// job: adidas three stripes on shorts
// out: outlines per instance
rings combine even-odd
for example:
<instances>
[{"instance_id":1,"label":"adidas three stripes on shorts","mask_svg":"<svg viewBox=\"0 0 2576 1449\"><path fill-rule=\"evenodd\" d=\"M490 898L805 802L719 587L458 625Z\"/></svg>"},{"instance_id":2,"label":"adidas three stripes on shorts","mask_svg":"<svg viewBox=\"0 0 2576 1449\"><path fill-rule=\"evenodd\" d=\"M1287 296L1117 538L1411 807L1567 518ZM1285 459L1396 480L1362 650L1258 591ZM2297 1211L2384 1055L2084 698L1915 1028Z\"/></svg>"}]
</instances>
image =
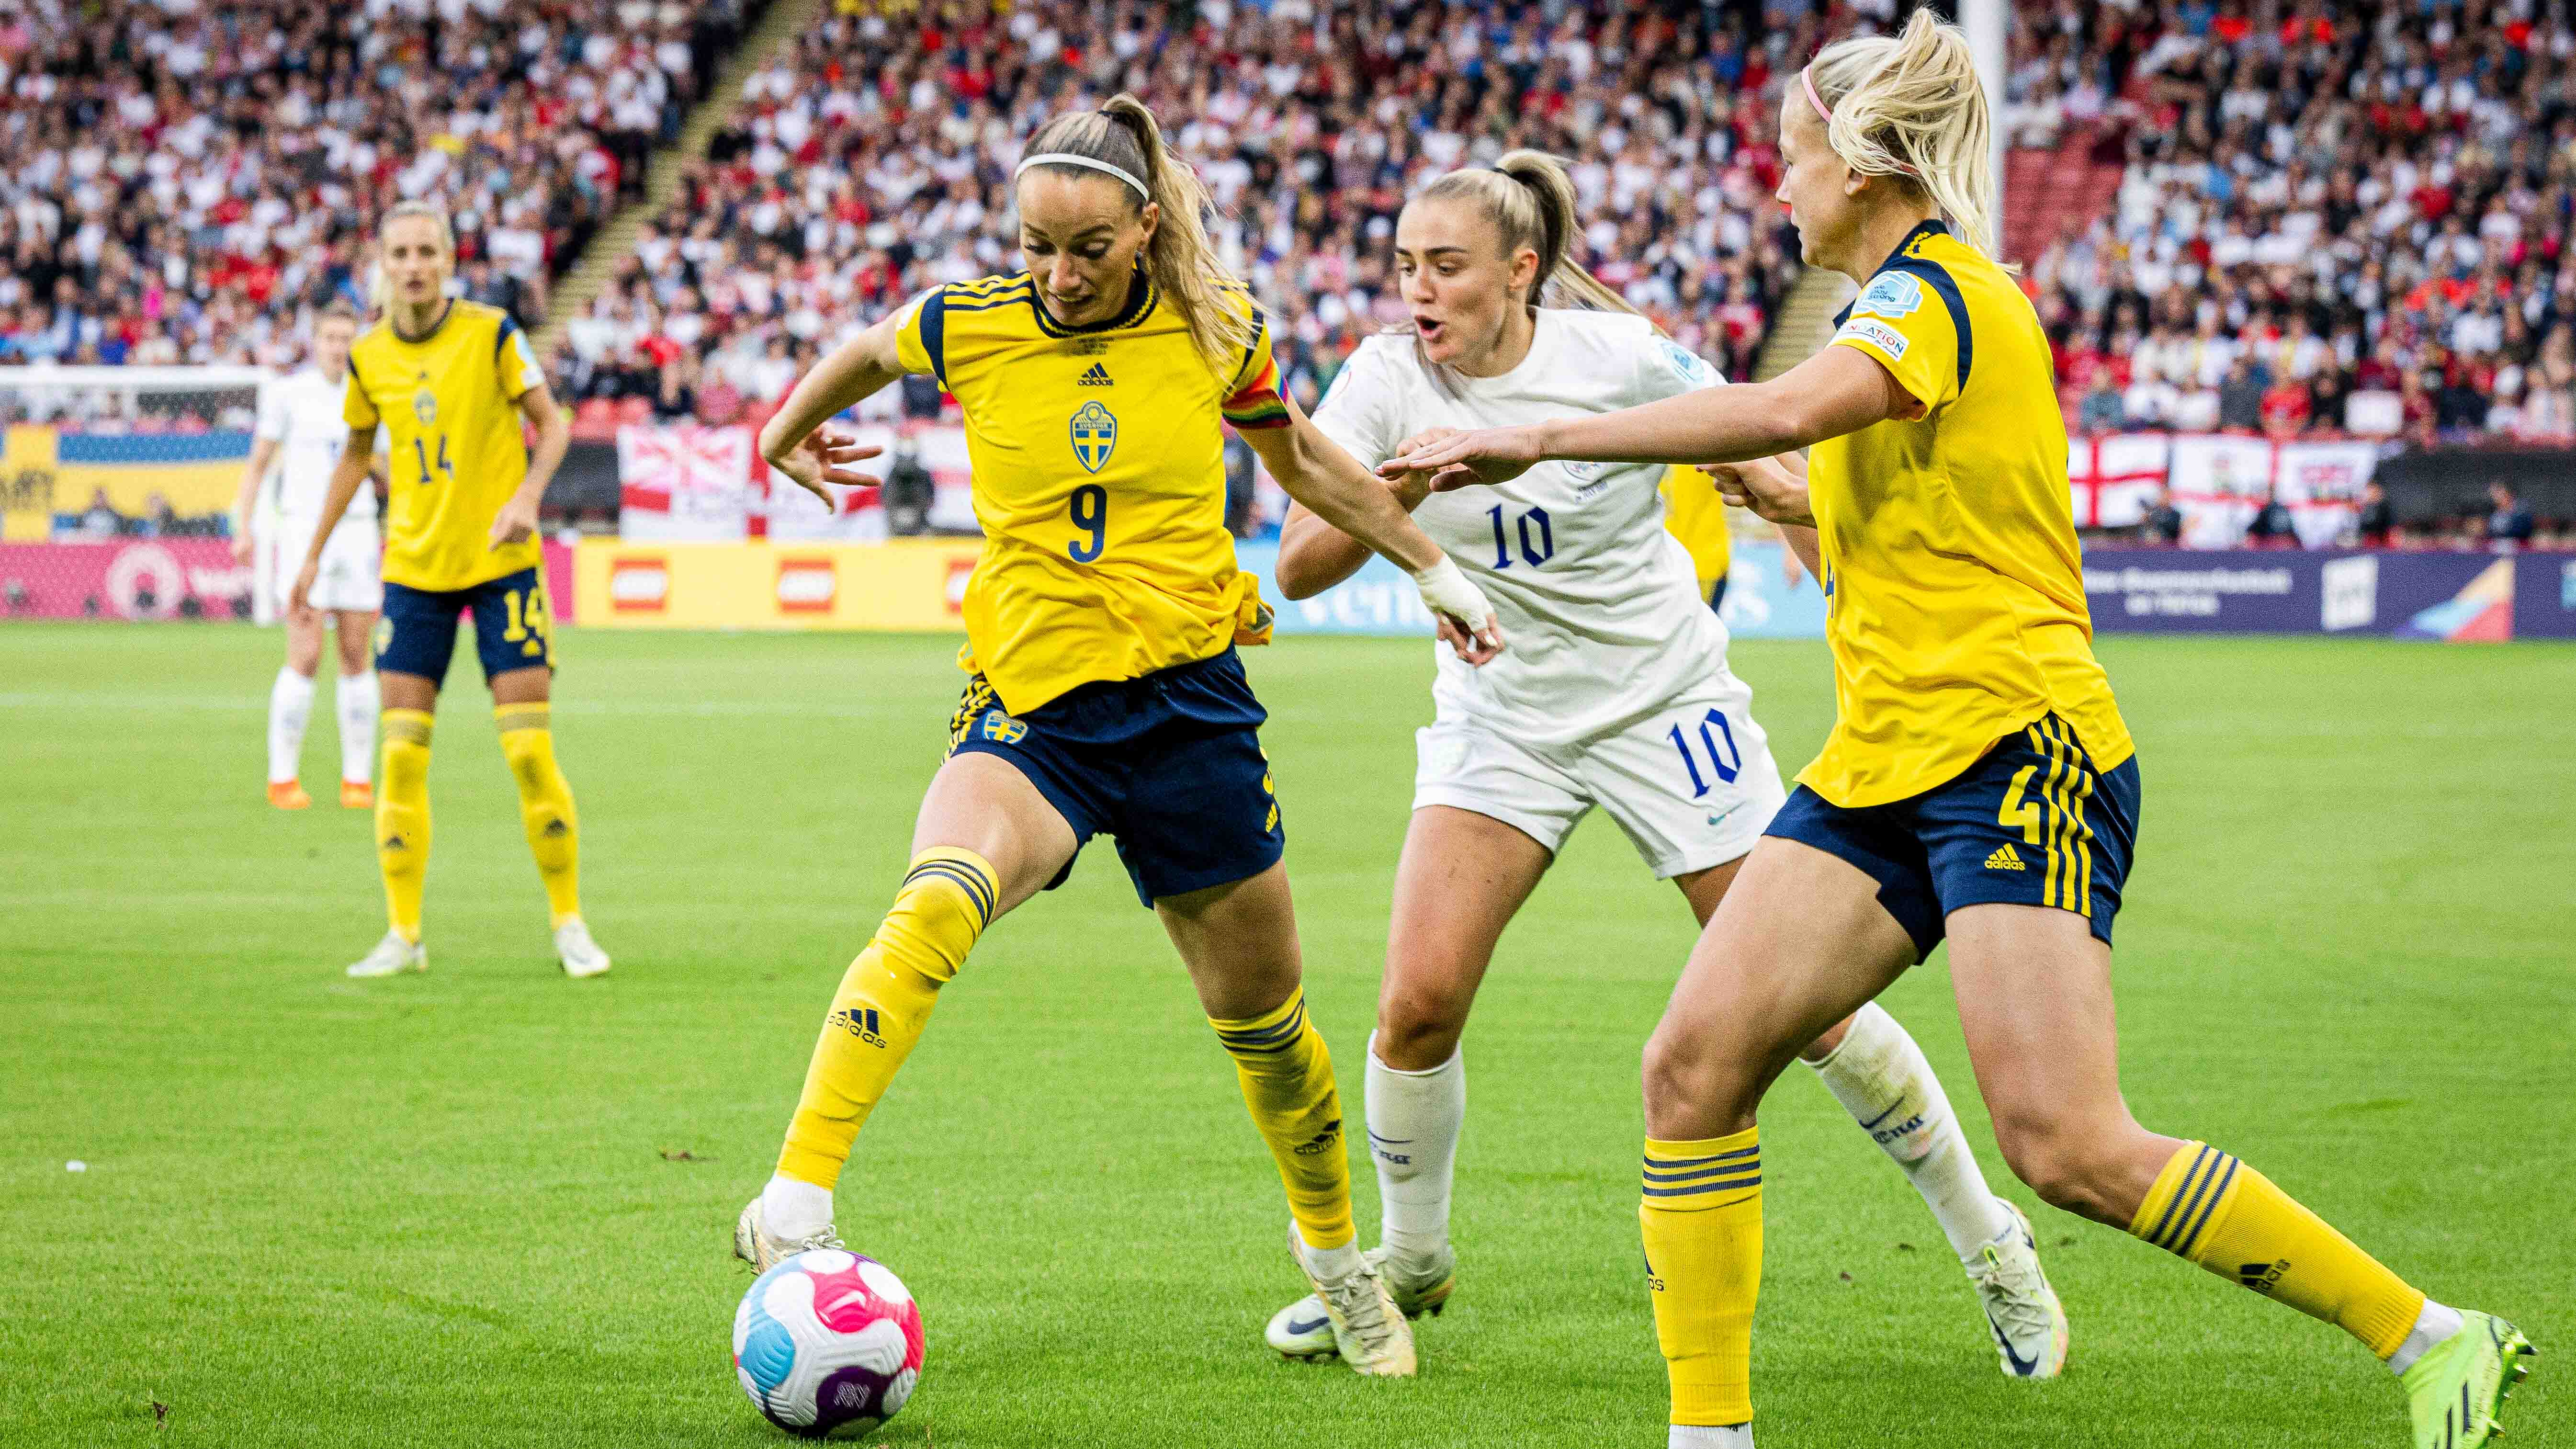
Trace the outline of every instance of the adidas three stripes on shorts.
<instances>
[{"instance_id":1,"label":"adidas three stripes on shorts","mask_svg":"<svg viewBox=\"0 0 2576 1449\"><path fill-rule=\"evenodd\" d=\"M2140 777L2134 757L2102 772L2065 721L2052 713L2005 737L1968 769L1934 789L1888 804L1849 809L1833 805L1803 785L1794 790L1765 833L1801 842L1848 861L1878 881L1878 898L1926 956L1944 938L1946 914L1972 904L2013 903L2069 910L2087 917L2092 934L2108 944L2132 854L2140 804Z\"/></svg>"}]
</instances>

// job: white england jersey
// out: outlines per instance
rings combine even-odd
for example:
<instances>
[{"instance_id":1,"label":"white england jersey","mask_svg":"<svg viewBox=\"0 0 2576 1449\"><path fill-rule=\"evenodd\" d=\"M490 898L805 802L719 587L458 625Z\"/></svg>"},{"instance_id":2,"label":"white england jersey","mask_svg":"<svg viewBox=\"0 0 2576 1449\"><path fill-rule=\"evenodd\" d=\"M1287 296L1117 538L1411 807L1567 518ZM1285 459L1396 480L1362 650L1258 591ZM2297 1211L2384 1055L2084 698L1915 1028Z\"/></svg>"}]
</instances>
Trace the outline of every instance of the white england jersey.
<instances>
[{"instance_id":1,"label":"white england jersey","mask_svg":"<svg viewBox=\"0 0 2576 1449\"><path fill-rule=\"evenodd\" d=\"M289 525L288 531L308 535L320 519L331 476L351 432L344 418L345 384L336 385L326 380L318 369L307 367L267 387L261 398L255 436L278 444L274 498L277 515ZM343 521L373 525L378 509L373 487L361 486L351 500Z\"/></svg>"},{"instance_id":2,"label":"white england jersey","mask_svg":"<svg viewBox=\"0 0 2576 1449\"><path fill-rule=\"evenodd\" d=\"M1507 643L1502 655L1473 668L1440 646L1434 696L1440 719L1475 719L1526 743L1553 747L1596 739L1641 721L1725 670L1726 630L1700 594L1689 552L1664 528L1660 465L1546 462L1505 483L1433 494L1414 512L1415 521L1480 585L1495 609ZM1631 314L1553 308L1538 310L1531 351L1503 377L1471 378L1425 364L1411 336L1377 335L1362 341L1312 416L1318 427L1372 468L1393 455L1402 440L1427 429L1501 427L1620 409L1723 383L1712 367Z\"/></svg>"}]
</instances>

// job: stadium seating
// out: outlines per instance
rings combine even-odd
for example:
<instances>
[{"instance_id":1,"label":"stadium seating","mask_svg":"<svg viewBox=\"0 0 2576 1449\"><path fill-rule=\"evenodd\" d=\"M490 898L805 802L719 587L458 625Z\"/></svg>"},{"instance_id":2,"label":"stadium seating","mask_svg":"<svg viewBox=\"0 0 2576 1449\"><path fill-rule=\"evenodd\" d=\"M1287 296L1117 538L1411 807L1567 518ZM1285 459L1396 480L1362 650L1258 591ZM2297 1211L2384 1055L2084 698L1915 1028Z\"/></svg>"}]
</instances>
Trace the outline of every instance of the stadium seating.
<instances>
[{"instance_id":1,"label":"stadium seating","mask_svg":"<svg viewBox=\"0 0 2576 1449\"><path fill-rule=\"evenodd\" d=\"M999 229L1019 137L1045 116L1129 89L1147 98L1226 210L1219 241L1277 313L1287 380L1309 403L1362 335L1405 317L1387 265L1393 218L1409 188L1436 173L1531 144L1575 159L1594 269L1686 344L1744 376L1797 267L1795 245L1771 196L1777 163L1767 82L1782 56L1813 48L1812 20L1751 45L1734 28L1603 6L1548 23L1535 8L1372 4L1331 9L1283 0L1267 8L1202 6L1193 29L1161 29L1161 8L1036 4L971 24L834 9L747 83L744 115L718 141L591 314L568 328L563 384L570 395L654 397L691 387L703 414L757 408L792 382L793 365L929 285L1015 267L1016 253Z\"/></svg>"},{"instance_id":2,"label":"stadium seating","mask_svg":"<svg viewBox=\"0 0 2576 1449\"><path fill-rule=\"evenodd\" d=\"M2576 258L2565 253L2576 158L2566 71L2576 38L2562 10L2471 3L2465 8L2312 0L2250 12L2240 0L2191 0L2156 11L2064 0L2051 10L2028 9L2014 45L2004 126L2018 153L2007 169L2018 180L2009 236L2058 345L2069 422L2090 433L2129 427L2398 435L2417 443L2505 438L2562 443L2576 434Z\"/></svg>"},{"instance_id":3,"label":"stadium seating","mask_svg":"<svg viewBox=\"0 0 2576 1449\"><path fill-rule=\"evenodd\" d=\"M331 5L318 0L242 0L219 7L111 2L104 6L30 5L0 16L0 124L10 150L0 194L0 361L279 364L300 355L303 316L333 296L362 301L364 226L393 201L429 196L453 209L466 290L534 321L545 311L549 279L639 180L646 153L667 140L745 22L741 5L648 0L481 0L471 5Z\"/></svg>"}]
</instances>

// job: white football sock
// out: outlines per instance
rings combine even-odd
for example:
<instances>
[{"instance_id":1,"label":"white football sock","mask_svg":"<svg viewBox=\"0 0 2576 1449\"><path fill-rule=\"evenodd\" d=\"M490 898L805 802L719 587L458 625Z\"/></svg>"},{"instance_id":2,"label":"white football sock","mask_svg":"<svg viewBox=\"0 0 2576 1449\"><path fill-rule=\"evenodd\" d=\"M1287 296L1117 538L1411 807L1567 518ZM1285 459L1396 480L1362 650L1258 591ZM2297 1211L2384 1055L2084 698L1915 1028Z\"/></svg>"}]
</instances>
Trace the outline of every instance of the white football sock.
<instances>
[{"instance_id":1,"label":"white football sock","mask_svg":"<svg viewBox=\"0 0 2576 1449\"><path fill-rule=\"evenodd\" d=\"M1669 1425L1668 1449L1753 1449L1754 1442L1749 1424L1729 1426L1676 1425Z\"/></svg>"},{"instance_id":2,"label":"white football sock","mask_svg":"<svg viewBox=\"0 0 2576 1449\"><path fill-rule=\"evenodd\" d=\"M268 779L271 784L289 782L297 779L300 754L316 686L315 679L282 665L271 690L268 727Z\"/></svg>"},{"instance_id":3,"label":"white football sock","mask_svg":"<svg viewBox=\"0 0 2576 1449\"><path fill-rule=\"evenodd\" d=\"M1306 1263L1315 1277L1328 1282L1340 1280L1360 1271L1366 1264L1355 1237L1351 1242L1332 1248L1317 1248L1307 1244L1303 1249Z\"/></svg>"},{"instance_id":4,"label":"white football sock","mask_svg":"<svg viewBox=\"0 0 2576 1449\"><path fill-rule=\"evenodd\" d=\"M2427 1350L2460 1331L2464 1325L2462 1315L2456 1310L2427 1298L2411 1331L2385 1363L2393 1374L2403 1375Z\"/></svg>"},{"instance_id":5,"label":"white football sock","mask_svg":"<svg viewBox=\"0 0 2576 1449\"><path fill-rule=\"evenodd\" d=\"M376 674L371 670L355 674L339 675L334 698L338 714L343 782L366 784L371 781L381 694Z\"/></svg>"},{"instance_id":6,"label":"white football sock","mask_svg":"<svg viewBox=\"0 0 2576 1449\"><path fill-rule=\"evenodd\" d=\"M762 1196L762 1218L764 1227L772 1237L789 1241L801 1240L830 1227L832 1223L833 1199L829 1189L776 1173L765 1187Z\"/></svg>"},{"instance_id":7,"label":"white football sock","mask_svg":"<svg viewBox=\"0 0 2576 1449\"><path fill-rule=\"evenodd\" d=\"M1466 1099L1462 1047L1435 1069L1403 1072L1386 1065L1375 1051L1376 1034L1371 1033L1366 1068L1366 1125L1381 1190L1383 1243L1397 1256L1419 1261L1447 1246L1455 1158L1463 1122Z\"/></svg>"},{"instance_id":8,"label":"white football sock","mask_svg":"<svg viewBox=\"0 0 2576 1449\"><path fill-rule=\"evenodd\" d=\"M1954 1251L1965 1262L2012 1226L2010 1217L1988 1188L1941 1085L1919 1047L1902 1026L1873 1001L1857 1011L1842 1042L1822 1063L1809 1063L1842 1106L1905 1173L1930 1208Z\"/></svg>"}]
</instances>

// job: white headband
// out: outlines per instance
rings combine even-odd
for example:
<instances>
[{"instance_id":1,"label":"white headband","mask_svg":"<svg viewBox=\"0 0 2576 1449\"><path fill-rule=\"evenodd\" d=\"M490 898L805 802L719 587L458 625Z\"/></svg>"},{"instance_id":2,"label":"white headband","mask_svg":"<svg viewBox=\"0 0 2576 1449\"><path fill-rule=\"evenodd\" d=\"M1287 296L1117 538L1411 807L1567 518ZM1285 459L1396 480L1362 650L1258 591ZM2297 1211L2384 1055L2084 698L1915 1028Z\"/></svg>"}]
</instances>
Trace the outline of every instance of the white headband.
<instances>
[{"instance_id":1,"label":"white headband","mask_svg":"<svg viewBox=\"0 0 2576 1449\"><path fill-rule=\"evenodd\" d=\"M1091 157L1059 152L1029 156L1020 161L1014 172L1014 178L1034 166L1045 164L1069 165L1091 169L1113 176L1129 185L1143 198L1150 199L1150 190L1141 179L1123 168Z\"/></svg>"}]
</instances>

